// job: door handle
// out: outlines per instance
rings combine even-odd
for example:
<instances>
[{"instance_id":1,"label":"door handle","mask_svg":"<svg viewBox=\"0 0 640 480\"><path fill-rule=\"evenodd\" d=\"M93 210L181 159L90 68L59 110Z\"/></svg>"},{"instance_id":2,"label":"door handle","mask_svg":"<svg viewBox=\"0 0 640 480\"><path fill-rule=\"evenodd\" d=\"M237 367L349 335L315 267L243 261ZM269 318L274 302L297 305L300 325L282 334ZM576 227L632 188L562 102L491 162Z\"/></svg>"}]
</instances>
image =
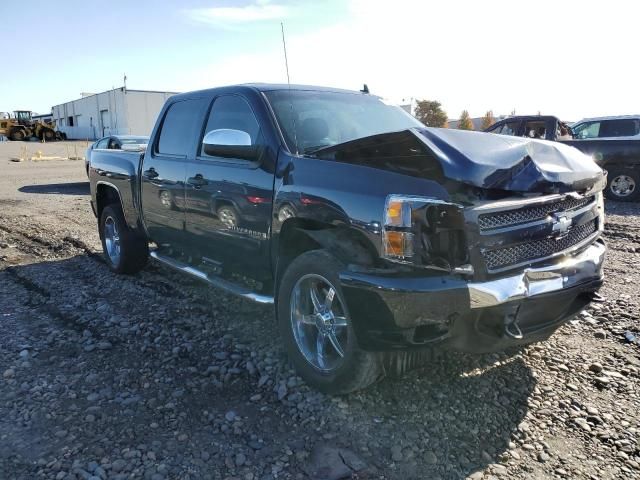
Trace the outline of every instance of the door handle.
<instances>
[{"instance_id":1,"label":"door handle","mask_svg":"<svg viewBox=\"0 0 640 480\"><path fill-rule=\"evenodd\" d=\"M151 167L143 172L143 176L150 179L154 179L158 177L159 175L155 169L156 168Z\"/></svg>"}]
</instances>

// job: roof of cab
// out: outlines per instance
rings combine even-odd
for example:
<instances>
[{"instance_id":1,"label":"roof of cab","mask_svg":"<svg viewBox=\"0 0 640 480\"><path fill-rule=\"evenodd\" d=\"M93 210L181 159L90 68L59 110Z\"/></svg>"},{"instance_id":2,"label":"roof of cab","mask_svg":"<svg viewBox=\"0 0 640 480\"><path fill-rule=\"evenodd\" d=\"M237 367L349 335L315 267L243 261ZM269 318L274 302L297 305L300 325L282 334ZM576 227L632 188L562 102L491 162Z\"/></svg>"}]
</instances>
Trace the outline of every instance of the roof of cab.
<instances>
[{"instance_id":1,"label":"roof of cab","mask_svg":"<svg viewBox=\"0 0 640 480\"><path fill-rule=\"evenodd\" d=\"M265 92L285 90L308 91L316 91L340 93L365 95L369 95L359 91L327 87L292 84L291 85L285 84L253 83L248 83L244 84L229 85L189 92L187 92L170 97L177 98L189 96L196 94L213 94L220 91L241 90L250 90L260 92Z\"/></svg>"},{"instance_id":2,"label":"roof of cab","mask_svg":"<svg viewBox=\"0 0 640 480\"><path fill-rule=\"evenodd\" d=\"M621 115L617 116L606 116L596 117L584 118L575 123L577 124L589 121L597 121L610 120L635 119L640 120L640 115Z\"/></svg>"}]
</instances>

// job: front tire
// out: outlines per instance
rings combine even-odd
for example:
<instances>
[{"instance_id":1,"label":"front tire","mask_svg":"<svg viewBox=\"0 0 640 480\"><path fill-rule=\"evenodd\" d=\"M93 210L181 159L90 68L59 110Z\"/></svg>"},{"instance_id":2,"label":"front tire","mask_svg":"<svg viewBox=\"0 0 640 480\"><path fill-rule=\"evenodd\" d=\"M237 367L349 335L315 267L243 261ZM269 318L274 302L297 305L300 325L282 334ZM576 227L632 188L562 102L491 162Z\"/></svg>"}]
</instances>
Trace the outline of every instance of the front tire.
<instances>
[{"instance_id":1,"label":"front tire","mask_svg":"<svg viewBox=\"0 0 640 480\"><path fill-rule=\"evenodd\" d=\"M605 192L608 199L620 201L636 201L640 200L640 165L635 168L614 167L608 170L608 183Z\"/></svg>"},{"instance_id":2,"label":"front tire","mask_svg":"<svg viewBox=\"0 0 640 480\"><path fill-rule=\"evenodd\" d=\"M104 208L100 217L99 232L103 248L105 260L110 269L117 273L133 274L141 270L146 264L148 260L148 241L127 226L121 208L116 204L110 204Z\"/></svg>"},{"instance_id":3,"label":"front tire","mask_svg":"<svg viewBox=\"0 0 640 480\"><path fill-rule=\"evenodd\" d=\"M342 394L365 388L382 377L383 372L380 354L363 351L358 347L354 331L338 276L343 266L335 257L323 250L313 250L305 253L294 259L283 274L279 285L277 310L279 328L289 357L300 376L309 384L321 391L331 394Z\"/></svg>"},{"instance_id":4,"label":"front tire","mask_svg":"<svg viewBox=\"0 0 640 480\"><path fill-rule=\"evenodd\" d=\"M26 136L25 132L20 129L16 129L18 130L14 130L11 134L11 139L14 141L21 141L25 140Z\"/></svg>"}]
</instances>

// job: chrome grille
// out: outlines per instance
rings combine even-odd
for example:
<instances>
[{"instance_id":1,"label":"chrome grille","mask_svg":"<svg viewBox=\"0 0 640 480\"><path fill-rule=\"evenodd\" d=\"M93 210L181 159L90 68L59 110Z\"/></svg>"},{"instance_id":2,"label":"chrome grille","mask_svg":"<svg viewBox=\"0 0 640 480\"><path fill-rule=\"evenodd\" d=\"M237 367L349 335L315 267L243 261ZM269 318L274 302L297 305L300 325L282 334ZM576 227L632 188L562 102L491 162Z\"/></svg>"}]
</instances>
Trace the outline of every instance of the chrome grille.
<instances>
[{"instance_id":1,"label":"chrome grille","mask_svg":"<svg viewBox=\"0 0 640 480\"><path fill-rule=\"evenodd\" d=\"M495 270L506 267L518 265L532 260L544 258L572 247L578 244L593 234L597 232L597 220L592 221L582 225L573 228L564 236L560 238L547 238L496 249L482 251L482 254L485 260L488 270Z\"/></svg>"},{"instance_id":2,"label":"chrome grille","mask_svg":"<svg viewBox=\"0 0 640 480\"><path fill-rule=\"evenodd\" d=\"M483 214L478 217L478 225L481 231L491 230L506 227L518 225L544 219L548 216L554 213L564 211L576 210L584 207L596 200L594 196L579 198L568 197L562 200L546 204L512 210Z\"/></svg>"}]
</instances>

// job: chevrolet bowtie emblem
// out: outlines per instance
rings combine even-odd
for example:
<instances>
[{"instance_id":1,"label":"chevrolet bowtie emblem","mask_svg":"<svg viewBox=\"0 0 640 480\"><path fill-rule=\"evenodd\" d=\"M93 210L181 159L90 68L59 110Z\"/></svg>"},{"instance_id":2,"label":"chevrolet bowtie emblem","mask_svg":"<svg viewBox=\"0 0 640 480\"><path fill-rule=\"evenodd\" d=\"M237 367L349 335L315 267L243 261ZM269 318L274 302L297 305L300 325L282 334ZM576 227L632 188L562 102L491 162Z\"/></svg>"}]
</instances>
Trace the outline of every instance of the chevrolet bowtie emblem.
<instances>
[{"instance_id":1,"label":"chevrolet bowtie emblem","mask_svg":"<svg viewBox=\"0 0 640 480\"><path fill-rule=\"evenodd\" d=\"M557 232L560 237L567 233L570 228L572 224L572 218L565 216L554 216L554 220L552 226L552 232Z\"/></svg>"}]
</instances>

